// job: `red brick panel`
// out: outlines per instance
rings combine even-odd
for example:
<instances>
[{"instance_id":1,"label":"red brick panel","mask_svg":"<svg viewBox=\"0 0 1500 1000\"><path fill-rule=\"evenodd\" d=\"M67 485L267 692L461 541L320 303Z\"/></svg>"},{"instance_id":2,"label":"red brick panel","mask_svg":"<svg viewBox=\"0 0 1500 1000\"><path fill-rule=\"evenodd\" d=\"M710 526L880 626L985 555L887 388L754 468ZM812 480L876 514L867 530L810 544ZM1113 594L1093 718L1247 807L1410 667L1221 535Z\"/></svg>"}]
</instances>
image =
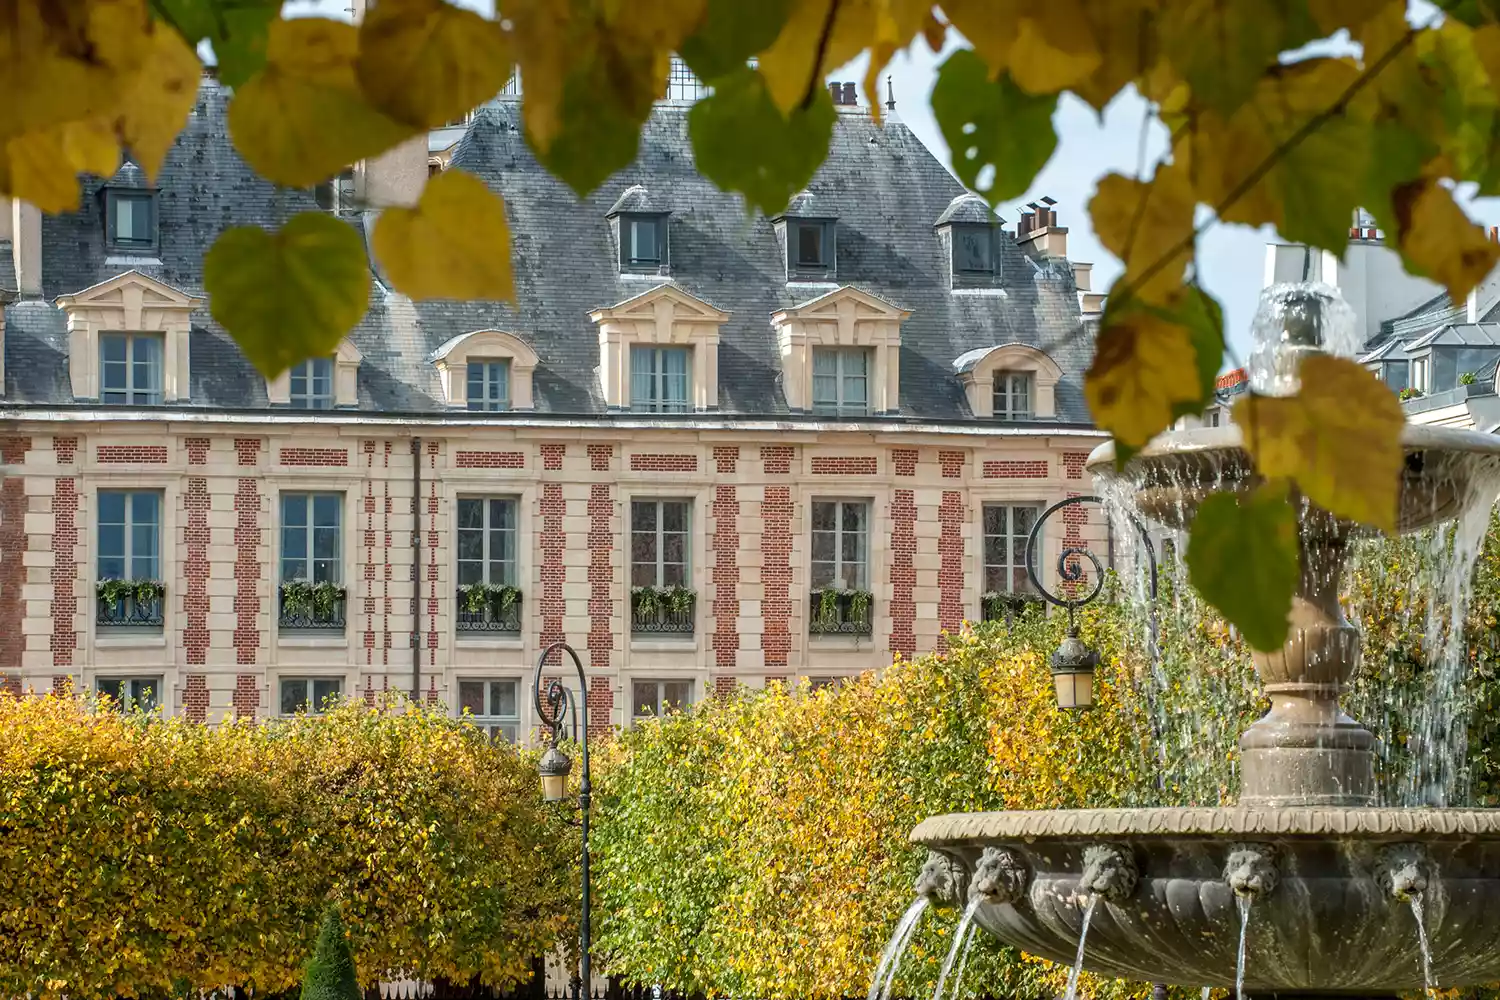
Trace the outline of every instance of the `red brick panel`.
<instances>
[{"instance_id":1,"label":"red brick panel","mask_svg":"<svg viewBox=\"0 0 1500 1000\"><path fill-rule=\"evenodd\" d=\"M232 697L232 703L235 719L255 718L259 707L260 699L258 683L255 675L239 674L236 679L236 685Z\"/></svg>"},{"instance_id":2,"label":"red brick panel","mask_svg":"<svg viewBox=\"0 0 1500 1000\"><path fill-rule=\"evenodd\" d=\"M1084 452L1064 452L1061 457L1065 478L1072 480L1081 480L1084 475L1084 468L1088 455Z\"/></svg>"},{"instance_id":3,"label":"red brick panel","mask_svg":"<svg viewBox=\"0 0 1500 1000\"><path fill-rule=\"evenodd\" d=\"M0 482L0 668L13 669L20 667L25 643L23 628L25 609L22 593L25 577L24 555L27 545L25 518L28 505L22 476L11 476ZM0 463L16 466L22 465L31 446L31 439L27 437L2 437L0 441Z\"/></svg>"},{"instance_id":4,"label":"red brick panel","mask_svg":"<svg viewBox=\"0 0 1500 1000\"><path fill-rule=\"evenodd\" d=\"M429 495L427 503L428 525L426 544L429 561L427 570L429 585L427 608L429 619L426 645L429 651L429 666L436 668L439 642L438 615L440 605L438 588L439 542L437 519L439 508L437 464L439 444L433 440L427 443ZM429 704L435 703L436 691L434 687Z\"/></svg>"},{"instance_id":5,"label":"red brick panel","mask_svg":"<svg viewBox=\"0 0 1500 1000\"><path fill-rule=\"evenodd\" d=\"M456 456L456 467L461 468L471 468L520 469L524 468L524 452L469 451L457 451Z\"/></svg>"},{"instance_id":6,"label":"red brick panel","mask_svg":"<svg viewBox=\"0 0 1500 1000\"><path fill-rule=\"evenodd\" d=\"M761 457L765 474L790 475L793 453L793 447L789 445L767 445L761 447Z\"/></svg>"},{"instance_id":7,"label":"red brick panel","mask_svg":"<svg viewBox=\"0 0 1500 1000\"><path fill-rule=\"evenodd\" d=\"M593 738L608 736L612 730L613 694L608 677L595 676L590 678L589 688L586 696L589 720L588 725L588 737Z\"/></svg>"},{"instance_id":8,"label":"red brick panel","mask_svg":"<svg viewBox=\"0 0 1500 1000\"><path fill-rule=\"evenodd\" d=\"M208 550L210 542L209 514L211 503L205 478L189 478L184 496L187 521L184 537L185 545L184 573L186 586L183 601L185 621L183 640L187 665L204 665L210 641L207 619L209 608L207 589L209 570Z\"/></svg>"},{"instance_id":9,"label":"red brick panel","mask_svg":"<svg viewBox=\"0 0 1500 1000\"><path fill-rule=\"evenodd\" d=\"M765 488L761 511L763 527L761 542L763 595L762 608L763 625L762 644L765 665L787 667L791 647L790 628L791 611L790 588L792 574L790 560L792 547L790 487L770 486Z\"/></svg>"},{"instance_id":10,"label":"red brick panel","mask_svg":"<svg viewBox=\"0 0 1500 1000\"><path fill-rule=\"evenodd\" d=\"M812 473L816 475L875 475L877 471L877 459L873 457L824 457L813 457L811 463Z\"/></svg>"},{"instance_id":11,"label":"red brick panel","mask_svg":"<svg viewBox=\"0 0 1500 1000\"><path fill-rule=\"evenodd\" d=\"M259 439L251 438L235 438L235 448L237 455L237 464L241 467L255 466L258 462L258 455L261 443Z\"/></svg>"},{"instance_id":12,"label":"red brick panel","mask_svg":"<svg viewBox=\"0 0 1500 1000\"><path fill-rule=\"evenodd\" d=\"M965 555L964 521L965 517L963 493L957 491L944 491L938 513L940 528L938 547L940 558L939 575L939 625L942 630L954 633L960 629L965 616L963 602Z\"/></svg>"},{"instance_id":13,"label":"red brick panel","mask_svg":"<svg viewBox=\"0 0 1500 1000\"><path fill-rule=\"evenodd\" d=\"M908 658L914 655L916 646L914 590L916 579L914 560L916 550L915 527L917 513L914 498L914 491L909 489L896 489L892 501L892 528L890 581L892 585L890 652Z\"/></svg>"},{"instance_id":14,"label":"red brick panel","mask_svg":"<svg viewBox=\"0 0 1500 1000\"><path fill-rule=\"evenodd\" d=\"M739 455L739 446L715 446L713 452L718 474L733 474L737 472L737 462Z\"/></svg>"},{"instance_id":15,"label":"red brick panel","mask_svg":"<svg viewBox=\"0 0 1500 1000\"><path fill-rule=\"evenodd\" d=\"M183 706L184 716L190 723L206 723L210 704L210 697L205 675L201 674L188 674L185 678L185 686L183 696Z\"/></svg>"},{"instance_id":16,"label":"red brick panel","mask_svg":"<svg viewBox=\"0 0 1500 1000\"><path fill-rule=\"evenodd\" d=\"M918 453L915 449L893 449L891 453L895 475L911 477L915 475Z\"/></svg>"},{"instance_id":17,"label":"red brick panel","mask_svg":"<svg viewBox=\"0 0 1500 1000\"><path fill-rule=\"evenodd\" d=\"M71 675L53 675L52 680L51 693L57 697L70 697L74 692L73 680Z\"/></svg>"},{"instance_id":18,"label":"red brick panel","mask_svg":"<svg viewBox=\"0 0 1500 1000\"><path fill-rule=\"evenodd\" d=\"M343 467L348 465L348 449L333 448L282 447L279 452L279 464L290 466Z\"/></svg>"},{"instance_id":19,"label":"red brick panel","mask_svg":"<svg viewBox=\"0 0 1500 1000\"><path fill-rule=\"evenodd\" d=\"M630 471L659 472L697 472L698 460L696 455L670 454L631 454L630 459Z\"/></svg>"},{"instance_id":20,"label":"red brick panel","mask_svg":"<svg viewBox=\"0 0 1500 1000\"><path fill-rule=\"evenodd\" d=\"M739 645L739 620L740 604L738 594L740 578L737 556L740 541L737 524L740 509L736 486L721 485L716 487L712 510L715 526L712 543L715 560L712 575L714 593L712 609L715 621L712 646L715 652L715 663L722 668L736 666Z\"/></svg>"},{"instance_id":21,"label":"red brick panel","mask_svg":"<svg viewBox=\"0 0 1500 1000\"><path fill-rule=\"evenodd\" d=\"M258 549L261 542L260 515L260 498L257 479L246 477L238 480L234 504L236 523L234 534L236 561L234 566L236 626L233 637L237 665L252 665L256 663L260 641L259 621L261 604L257 589L261 573Z\"/></svg>"},{"instance_id":22,"label":"red brick panel","mask_svg":"<svg viewBox=\"0 0 1500 1000\"><path fill-rule=\"evenodd\" d=\"M1008 479L1017 478L1046 478L1048 474L1047 461L1043 460L992 460L983 462L983 477L987 479L996 478Z\"/></svg>"},{"instance_id":23,"label":"red brick panel","mask_svg":"<svg viewBox=\"0 0 1500 1000\"><path fill-rule=\"evenodd\" d=\"M549 471L557 471L562 469L562 464L566 445L557 443L542 444L540 448L543 464L543 469Z\"/></svg>"},{"instance_id":24,"label":"red brick panel","mask_svg":"<svg viewBox=\"0 0 1500 1000\"><path fill-rule=\"evenodd\" d=\"M765 675L764 682L767 687L777 684L785 684L787 680L786 675Z\"/></svg>"},{"instance_id":25,"label":"red brick panel","mask_svg":"<svg viewBox=\"0 0 1500 1000\"><path fill-rule=\"evenodd\" d=\"M96 449L96 461L101 464L165 464L167 460L167 447L163 445L99 445Z\"/></svg>"},{"instance_id":26,"label":"red brick panel","mask_svg":"<svg viewBox=\"0 0 1500 1000\"><path fill-rule=\"evenodd\" d=\"M613 642L612 625L616 606L611 596L613 577L613 535L611 524L614 507L609 484L596 484L591 487L588 508L590 524L587 540L590 557L588 580L590 587L588 610L591 622L587 643L591 668L609 669Z\"/></svg>"},{"instance_id":27,"label":"red brick panel","mask_svg":"<svg viewBox=\"0 0 1500 1000\"><path fill-rule=\"evenodd\" d=\"M592 444L587 447L591 471L609 471L615 446L607 444Z\"/></svg>"},{"instance_id":28,"label":"red brick panel","mask_svg":"<svg viewBox=\"0 0 1500 1000\"><path fill-rule=\"evenodd\" d=\"M540 579L541 587L539 610L541 617L540 641L544 647L564 639L563 627L565 610L564 591L565 568L564 561L565 538L564 525L565 504L561 484L543 484L539 504L541 520L541 530L538 542L541 553Z\"/></svg>"},{"instance_id":29,"label":"red brick panel","mask_svg":"<svg viewBox=\"0 0 1500 1000\"><path fill-rule=\"evenodd\" d=\"M77 514L79 503L76 479L69 477L56 478L51 507L54 520L52 543L54 562L50 575L53 590L52 605L53 630L50 642L54 666L71 666L77 643L75 620L78 600L75 590L77 573L76 546L78 541Z\"/></svg>"},{"instance_id":30,"label":"red brick panel","mask_svg":"<svg viewBox=\"0 0 1500 1000\"><path fill-rule=\"evenodd\" d=\"M719 675L714 678L714 696L718 698L726 698L733 694L738 686L738 682L737 678L731 675Z\"/></svg>"},{"instance_id":31,"label":"red brick panel","mask_svg":"<svg viewBox=\"0 0 1500 1000\"><path fill-rule=\"evenodd\" d=\"M188 465L206 465L211 445L210 439L205 437L190 437L183 440L188 456Z\"/></svg>"},{"instance_id":32,"label":"red brick panel","mask_svg":"<svg viewBox=\"0 0 1500 1000\"><path fill-rule=\"evenodd\" d=\"M57 464L71 464L75 461L78 442L77 437L55 437L54 442L54 448Z\"/></svg>"},{"instance_id":33,"label":"red brick panel","mask_svg":"<svg viewBox=\"0 0 1500 1000\"><path fill-rule=\"evenodd\" d=\"M965 453L961 451L939 451L939 460L942 478L961 478L963 473L963 467L965 463Z\"/></svg>"},{"instance_id":34,"label":"red brick panel","mask_svg":"<svg viewBox=\"0 0 1500 1000\"><path fill-rule=\"evenodd\" d=\"M1089 513L1084 504L1078 503L1065 508L1060 512L1064 528L1063 548L1078 548L1083 547L1082 527L1089 522ZM1084 581L1080 578L1071 582L1063 582L1062 587L1070 596L1077 596L1082 589ZM1082 569L1083 563L1079 556L1072 556L1066 561L1071 571ZM1075 497L1081 495L1075 492L1070 492L1067 497Z\"/></svg>"}]
</instances>

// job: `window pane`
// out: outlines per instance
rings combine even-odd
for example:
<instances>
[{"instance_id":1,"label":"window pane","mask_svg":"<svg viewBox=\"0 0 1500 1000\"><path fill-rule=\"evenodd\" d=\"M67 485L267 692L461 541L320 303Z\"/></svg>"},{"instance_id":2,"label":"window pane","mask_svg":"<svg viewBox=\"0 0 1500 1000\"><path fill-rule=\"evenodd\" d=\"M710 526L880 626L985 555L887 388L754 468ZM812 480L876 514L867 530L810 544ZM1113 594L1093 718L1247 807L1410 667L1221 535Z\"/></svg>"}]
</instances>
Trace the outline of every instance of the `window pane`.
<instances>
[{"instance_id":1,"label":"window pane","mask_svg":"<svg viewBox=\"0 0 1500 1000\"><path fill-rule=\"evenodd\" d=\"M657 585L656 570L657 537L654 532L632 532L631 557L632 564L631 583L632 587L653 586Z\"/></svg>"},{"instance_id":2,"label":"window pane","mask_svg":"<svg viewBox=\"0 0 1500 1000\"><path fill-rule=\"evenodd\" d=\"M816 266L823 264L823 228L821 224L813 223L797 224L797 264Z\"/></svg>"},{"instance_id":3,"label":"window pane","mask_svg":"<svg viewBox=\"0 0 1500 1000\"><path fill-rule=\"evenodd\" d=\"M688 397L688 351L684 348L670 348L661 350L662 376L662 401L666 410L679 411L686 408Z\"/></svg>"},{"instance_id":4,"label":"window pane","mask_svg":"<svg viewBox=\"0 0 1500 1000\"><path fill-rule=\"evenodd\" d=\"M657 701L658 685L654 682L635 681L632 685L632 713L634 717L645 717L657 714L658 705Z\"/></svg>"},{"instance_id":5,"label":"window pane","mask_svg":"<svg viewBox=\"0 0 1500 1000\"><path fill-rule=\"evenodd\" d=\"M652 348L631 347L631 406L649 410L653 407L657 399L656 384L656 366L657 352Z\"/></svg>"},{"instance_id":6,"label":"window pane","mask_svg":"<svg viewBox=\"0 0 1500 1000\"><path fill-rule=\"evenodd\" d=\"M843 381L843 397L841 401L841 407L846 410L865 410L867 406L866 379L862 374L858 376L846 376Z\"/></svg>"},{"instance_id":7,"label":"window pane","mask_svg":"<svg viewBox=\"0 0 1500 1000\"><path fill-rule=\"evenodd\" d=\"M323 711L330 707L330 702L337 699L341 691L341 680L336 679L319 679L313 681L313 688L314 708L318 711Z\"/></svg>"},{"instance_id":8,"label":"window pane","mask_svg":"<svg viewBox=\"0 0 1500 1000\"><path fill-rule=\"evenodd\" d=\"M813 355L813 371L815 376L825 375L830 376L836 376L838 372L838 355L836 351L825 349L816 349Z\"/></svg>"},{"instance_id":9,"label":"window pane","mask_svg":"<svg viewBox=\"0 0 1500 1000\"><path fill-rule=\"evenodd\" d=\"M681 532L687 530L687 518L688 504L684 502L669 501L662 504L663 531Z\"/></svg>"},{"instance_id":10,"label":"window pane","mask_svg":"<svg viewBox=\"0 0 1500 1000\"><path fill-rule=\"evenodd\" d=\"M460 529L469 528L482 528L484 520L484 501L479 499L459 499L458 504L458 525Z\"/></svg>"},{"instance_id":11,"label":"window pane","mask_svg":"<svg viewBox=\"0 0 1500 1000\"><path fill-rule=\"evenodd\" d=\"M461 529L458 533L458 557L460 561L473 561L477 563L482 562L484 557L483 546L483 531L475 529Z\"/></svg>"},{"instance_id":12,"label":"window pane","mask_svg":"<svg viewBox=\"0 0 1500 1000\"><path fill-rule=\"evenodd\" d=\"M836 581L836 567L832 561L820 561L814 560L811 565L811 574L810 583L813 588L822 588L832 586Z\"/></svg>"},{"instance_id":13,"label":"window pane","mask_svg":"<svg viewBox=\"0 0 1500 1000\"><path fill-rule=\"evenodd\" d=\"M161 681L156 678L137 678L129 681L130 701L129 708L137 708L143 712L149 713L155 711L159 704Z\"/></svg>"},{"instance_id":14,"label":"window pane","mask_svg":"<svg viewBox=\"0 0 1500 1000\"><path fill-rule=\"evenodd\" d=\"M480 716L484 714L484 683L476 681L459 681L459 712L475 716Z\"/></svg>"},{"instance_id":15,"label":"window pane","mask_svg":"<svg viewBox=\"0 0 1500 1000\"><path fill-rule=\"evenodd\" d=\"M305 708L307 704L307 680L287 680L283 679L280 685L280 712L284 715L292 715Z\"/></svg>"},{"instance_id":16,"label":"window pane","mask_svg":"<svg viewBox=\"0 0 1500 1000\"><path fill-rule=\"evenodd\" d=\"M96 682L96 694L106 696L116 703L122 702L121 688L123 683L120 679L108 678L99 678Z\"/></svg>"},{"instance_id":17,"label":"window pane","mask_svg":"<svg viewBox=\"0 0 1500 1000\"><path fill-rule=\"evenodd\" d=\"M829 501L817 501L812 504L812 526L814 530L831 530L836 527L837 507L836 503Z\"/></svg>"},{"instance_id":18,"label":"window pane","mask_svg":"<svg viewBox=\"0 0 1500 1000\"><path fill-rule=\"evenodd\" d=\"M663 712L674 710L680 711L688 706L690 702L691 681L677 681L663 683Z\"/></svg>"},{"instance_id":19,"label":"window pane","mask_svg":"<svg viewBox=\"0 0 1500 1000\"><path fill-rule=\"evenodd\" d=\"M133 335L130 339L132 360L130 377L131 381L132 401L137 403L152 404L160 402L162 359L161 355L162 343L158 338L146 335Z\"/></svg>"},{"instance_id":20,"label":"window pane","mask_svg":"<svg viewBox=\"0 0 1500 1000\"><path fill-rule=\"evenodd\" d=\"M980 272L992 271L991 243L990 234L987 230L972 229L959 231L958 247L959 269L963 271Z\"/></svg>"},{"instance_id":21,"label":"window pane","mask_svg":"<svg viewBox=\"0 0 1500 1000\"><path fill-rule=\"evenodd\" d=\"M313 497L313 505L314 523L319 526L338 526L340 519L342 496L329 494L318 494Z\"/></svg>"},{"instance_id":22,"label":"window pane","mask_svg":"<svg viewBox=\"0 0 1500 1000\"><path fill-rule=\"evenodd\" d=\"M842 505L843 525L844 531L862 531L867 529L867 516L868 508L866 504L858 502L847 502Z\"/></svg>"},{"instance_id":23,"label":"window pane","mask_svg":"<svg viewBox=\"0 0 1500 1000\"><path fill-rule=\"evenodd\" d=\"M124 363L127 359L127 337L122 334L105 334L100 337L100 344L101 358L107 363Z\"/></svg>"},{"instance_id":24,"label":"window pane","mask_svg":"<svg viewBox=\"0 0 1500 1000\"><path fill-rule=\"evenodd\" d=\"M833 562L835 554L836 533L831 531L813 531L812 536L812 559L816 561Z\"/></svg>"},{"instance_id":25,"label":"window pane","mask_svg":"<svg viewBox=\"0 0 1500 1000\"><path fill-rule=\"evenodd\" d=\"M304 494L287 494L282 497L283 524L289 526L305 526L307 522L308 497Z\"/></svg>"},{"instance_id":26,"label":"window pane","mask_svg":"<svg viewBox=\"0 0 1500 1000\"><path fill-rule=\"evenodd\" d=\"M630 247L629 256L632 261L645 263L658 262L660 258L657 246L657 223L655 219L631 219L630 224Z\"/></svg>"},{"instance_id":27,"label":"window pane","mask_svg":"<svg viewBox=\"0 0 1500 1000\"><path fill-rule=\"evenodd\" d=\"M633 501L631 526L633 531L654 531L656 526L657 504L653 501Z\"/></svg>"},{"instance_id":28,"label":"window pane","mask_svg":"<svg viewBox=\"0 0 1500 1000\"><path fill-rule=\"evenodd\" d=\"M518 684L514 681L497 681L490 684L491 701L491 716L506 718L513 718L518 716Z\"/></svg>"},{"instance_id":29,"label":"window pane","mask_svg":"<svg viewBox=\"0 0 1500 1000\"><path fill-rule=\"evenodd\" d=\"M490 500L490 508L491 528L503 530L507 532L515 531L516 526L516 505L514 501L508 500Z\"/></svg>"}]
</instances>

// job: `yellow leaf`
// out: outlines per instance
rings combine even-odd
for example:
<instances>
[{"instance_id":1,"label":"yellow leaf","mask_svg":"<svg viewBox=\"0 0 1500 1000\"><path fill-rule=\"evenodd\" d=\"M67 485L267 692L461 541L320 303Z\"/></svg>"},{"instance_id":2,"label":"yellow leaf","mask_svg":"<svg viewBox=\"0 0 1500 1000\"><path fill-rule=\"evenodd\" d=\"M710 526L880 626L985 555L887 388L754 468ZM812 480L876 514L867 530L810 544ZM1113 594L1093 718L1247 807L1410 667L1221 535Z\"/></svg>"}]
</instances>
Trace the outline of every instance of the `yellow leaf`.
<instances>
[{"instance_id":1,"label":"yellow leaf","mask_svg":"<svg viewBox=\"0 0 1500 1000\"><path fill-rule=\"evenodd\" d=\"M416 208L390 208L380 214L371 239L377 257L396 288L413 299L512 299L514 294L510 262L510 240L503 202L477 178L458 170L449 170L429 180Z\"/></svg>"},{"instance_id":2,"label":"yellow leaf","mask_svg":"<svg viewBox=\"0 0 1500 1000\"><path fill-rule=\"evenodd\" d=\"M1085 5L1085 12L1100 53L1099 63L1088 77L1075 82L1070 88L1100 113L1126 84L1144 77L1154 66L1160 74L1170 74L1170 66L1157 60L1152 25L1157 12L1155 0L1090 0ZM1149 85L1143 91L1153 99L1159 97Z\"/></svg>"},{"instance_id":3,"label":"yellow leaf","mask_svg":"<svg viewBox=\"0 0 1500 1000\"><path fill-rule=\"evenodd\" d=\"M358 78L370 103L398 120L426 128L438 127L500 93L512 71L512 58L506 34L497 22L440 0L383 0L373 6L359 28Z\"/></svg>"},{"instance_id":4,"label":"yellow leaf","mask_svg":"<svg viewBox=\"0 0 1500 1000\"><path fill-rule=\"evenodd\" d=\"M1102 324L1094 360L1085 377L1084 392L1097 425L1114 435L1117 460L1121 463L1179 416L1200 411L1209 400L1223 351L1222 318L1218 305L1198 288L1182 288L1159 304L1136 299L1111 297Z\"/></svg>"},{"instance_id":5,"label":"yellow leaf","mask_svg":"<svg viewBox=\"0 0 1500 1000\"><path fill-rule=\"evenodd\" d=\"M91 173L105 178L113 174L119 163L119 150L112 132L102 120L94 119L31 132L11 139L5 144L4 189L15 197L28 201L46 213L77 211L80 191L76 174Z\"/></svg>"},{"instance_id":6,"label":"yellow leaf","mask_svg":"<svg viewBox=\"0 0 1500 1000\"><path fill-rule=\"evenodd\" d=\"M121 110L117 121L120 138L149 179L154 179L175 139L184 126L196 100L203 69L196 53L175 30L159 22L154 26L145 65L133 75L121 94Z\"/></svg>"},{"instance_id":7,"label":"yellow leaf","mask_svg":"<svg viewBox=\"0 0 1500 1000\"><path fill-rule=\"evenodd\" d=\"M1490 240L1482 229L1471 222L1446 188L1429 179L1404 184L1391 193L1396 222L1396 242L1409 270L1430 277L1446 287L1451 302L1460 303L1500 260L1500 246Z\"/></svg>"},{"instance_id":8,"label":"yellow leaf","mask_svg":"<svg viewBox=\"0 0 1500 1000\"><path fill-rule=\"evenodd\" d=\"M802 0L794 5L778 38L759 58L759 66L773 100L784 114L802 104L812 91L823 86L827 73L853 59L869 45L875 33L876 23L875 0Z\"/></svg>"},{"instance_id":9,"label":"yellow leaf","mask_svg":"<svg viewBox=\"0 0 1500 1000\"><path fill-rule=\"evenodd\" d=\"M1308 500L1340 517L1388 531L1395 530L1398 490L1403 461L1401 434L1406 421L1396 394L1356 361L1333 356L1317 355L1305 359L1300 370L1301 391L1294 397L1247 396L1235 405L1234 416L1259 472L1267 478L1292 477Z\"/></svg>"},{"instance_id":10,"label":"yellow leaf","mask_svg":"<svg viewBox=\"0 0 1500 1000\"><path fill-rule=\"evenodd\" d=\"M1197 203L1184 167L1160 164L1149 184L1113 173L1101 180L1088 208L1099 240L1125 264L1125 281L1134 295L1149 301L1159 301L1181 286L1183 275L1194 250L1194 211Z\"/></svg>"},{"instance_id":11,"label":"yellow leaf","mask_svg":"<svg viewBox=\"0 0 1500 1000\"><path fill-rule=\"evenodd\" d=\"M355 229L324 212L300 212L274 234L253 225L225 229L204 259L204 286L209 295L212 315L233 336L251 362L269 379L308 357L332 355L342 337L359 322L366 311L372 282L363 241Z\"/></svg>"},{"instance_id":12,"label":"yellow leaf","mask_svg":"<svg viewBox=\"0 0 1500 1000\"><path fill-rule=\"evenodd\" d=\"M265 69L235 94L228 113L230 135L245 160L266 179L289 186L308 187L328 178L345 166L389 149L420 131L373 108L365 100L353 69L359 42L355 26L321 18L296 18L272 22Z\"/></svg>"},{"instance_id":13,"label":"yellow leaf","mask_svg":"<svg viewBox=\"0 0 1500 1000\"><path fill-rule=\"evenodd\" d=\"M1009 72L1022 89L1034 94L1052 94L1068 88L1086 79L1099 68L1102 58L1080 0L1049 0L1045 4L1034 4L1019 21L1017 34L1009 56Z\"/></svg>"}]
</instances>

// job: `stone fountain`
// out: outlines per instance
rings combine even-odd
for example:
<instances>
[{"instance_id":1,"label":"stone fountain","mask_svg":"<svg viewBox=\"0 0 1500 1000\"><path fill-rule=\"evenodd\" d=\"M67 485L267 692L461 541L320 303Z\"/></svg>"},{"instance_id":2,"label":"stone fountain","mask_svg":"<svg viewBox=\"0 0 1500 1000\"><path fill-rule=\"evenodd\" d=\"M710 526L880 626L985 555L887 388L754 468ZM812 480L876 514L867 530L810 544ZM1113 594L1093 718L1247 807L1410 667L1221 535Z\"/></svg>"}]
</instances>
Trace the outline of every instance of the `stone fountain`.
<instances>
[{"instance_id":1,"label":"stone fountain","mask_svg":"<svg viewBox=\"0 0 1500 1000\"><path fill-rule=\"evenodd\" d=\"M1360 637L1339 609L1339 581L1349 541L1364 529L1303 502L1299 532L1302 573L1291 616L1292 632L1282 649L1253 657L1272 708L1240 737L1242 795L1238 806L972 813L933 817L918 825L911 838L934 851L923 884L929 894L977 900L976 923L1005 942L1066 965L1074 961L1086 909L1093 910L1082 961L1084 969L1106 976L1196 986L1234 985L1244 907L1253 908L1244 988L1251 994L1388 996L1425 986L1415 917L1425 920L1435 975L1444 987L1500 981L1500 810L1381 807L1374 778L1375 738L1340 709L1340 696L1359 661ZM1216 491L1250 489L1256 479L1237 426L1165 433L1117 473L1111 444L1095 450L1087 465L1098 479L1120 478L1133 490L1140 515L1171 528L1186 527L1201 499ZM1490 503L1500 438L1473 432L1407 426L1399 521L1403 533L1457 516L1468 502ZM1268 289L1256 321L1251 388L1276 395L1295 390L1298 364L1313 351L1354 353L1353 315L1332 288L1303 284ZM933 878L934 863L947 866L948 879Z\"/></svg>"}]
</instances>

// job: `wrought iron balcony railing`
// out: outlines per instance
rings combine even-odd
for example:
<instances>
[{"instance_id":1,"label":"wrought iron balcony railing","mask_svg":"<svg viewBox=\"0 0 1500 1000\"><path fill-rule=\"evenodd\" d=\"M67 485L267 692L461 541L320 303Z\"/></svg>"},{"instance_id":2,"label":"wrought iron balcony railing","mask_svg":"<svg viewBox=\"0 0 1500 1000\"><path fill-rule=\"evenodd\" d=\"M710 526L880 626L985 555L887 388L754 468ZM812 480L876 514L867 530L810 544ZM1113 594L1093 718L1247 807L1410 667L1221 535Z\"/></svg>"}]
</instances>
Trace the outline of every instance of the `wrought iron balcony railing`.
<instances>
[{"instance_id":1,"label":"wrought iron balcony railing","mask_svg":"<svg viewBox=\"0 0 1500 1000\"><path fill-rule=\"evenodd\" d=\"M869 592L854 590L832 590L825 589L811 591L809 603L809 633L813 635L870 635L872 631L872 596Z\"/></svg>"},{"instance_id":2,"label":"wrought iron balcony railing","mask_svg":"<svg viewBox=\"0 0 1500 1000\"><path fill-rule=\"evenodd\" d=\"M637 588L631 595L631 629L633 634L642 635L660 634L673 635L691 635L695 632L696 595L686 591L677 592L681 595L674 599L671 589Z\"/></svg>"},{"instance_id":3,"label":"wrought iron balcony railing","mask_svg":"<svg viewBox=\"0 0 1500 1000\"><path fill-rule=\"evenodd\" d=\"M346 622L346 592L344 588L322 583L311 588L299 588L297 584L283 583L279 590L279 629L283 631L343 632Z\"/></svg>"},{"instance_id":4,"label":"wrought iron balcony railing","mask_svg":"<svg viewBox=\"0 0 1500 1000\"><path fill-rule=\"evenodd\" d=\"M517 591L507 603L498 595L485 594L478 607L474 608L468 594L463 588L459 588L457 595L457 631L463 633L498 633L519 634L522 626L521 608L522 598Z\"/></svg>"},{"instance_id":5,"label":"wrought iron balcony railing","mask_svg":"<svg viewBox=\"0 0 1500 1000\"><path fill-rule=\"evenodd\" d=\"M113 601L108 601L101 597L97 601L96 624L103 628L161 628L163 621L164 596L159 594L152 598L143 601L134 595L120 597Z\"/></svg>"}]
</instances>

